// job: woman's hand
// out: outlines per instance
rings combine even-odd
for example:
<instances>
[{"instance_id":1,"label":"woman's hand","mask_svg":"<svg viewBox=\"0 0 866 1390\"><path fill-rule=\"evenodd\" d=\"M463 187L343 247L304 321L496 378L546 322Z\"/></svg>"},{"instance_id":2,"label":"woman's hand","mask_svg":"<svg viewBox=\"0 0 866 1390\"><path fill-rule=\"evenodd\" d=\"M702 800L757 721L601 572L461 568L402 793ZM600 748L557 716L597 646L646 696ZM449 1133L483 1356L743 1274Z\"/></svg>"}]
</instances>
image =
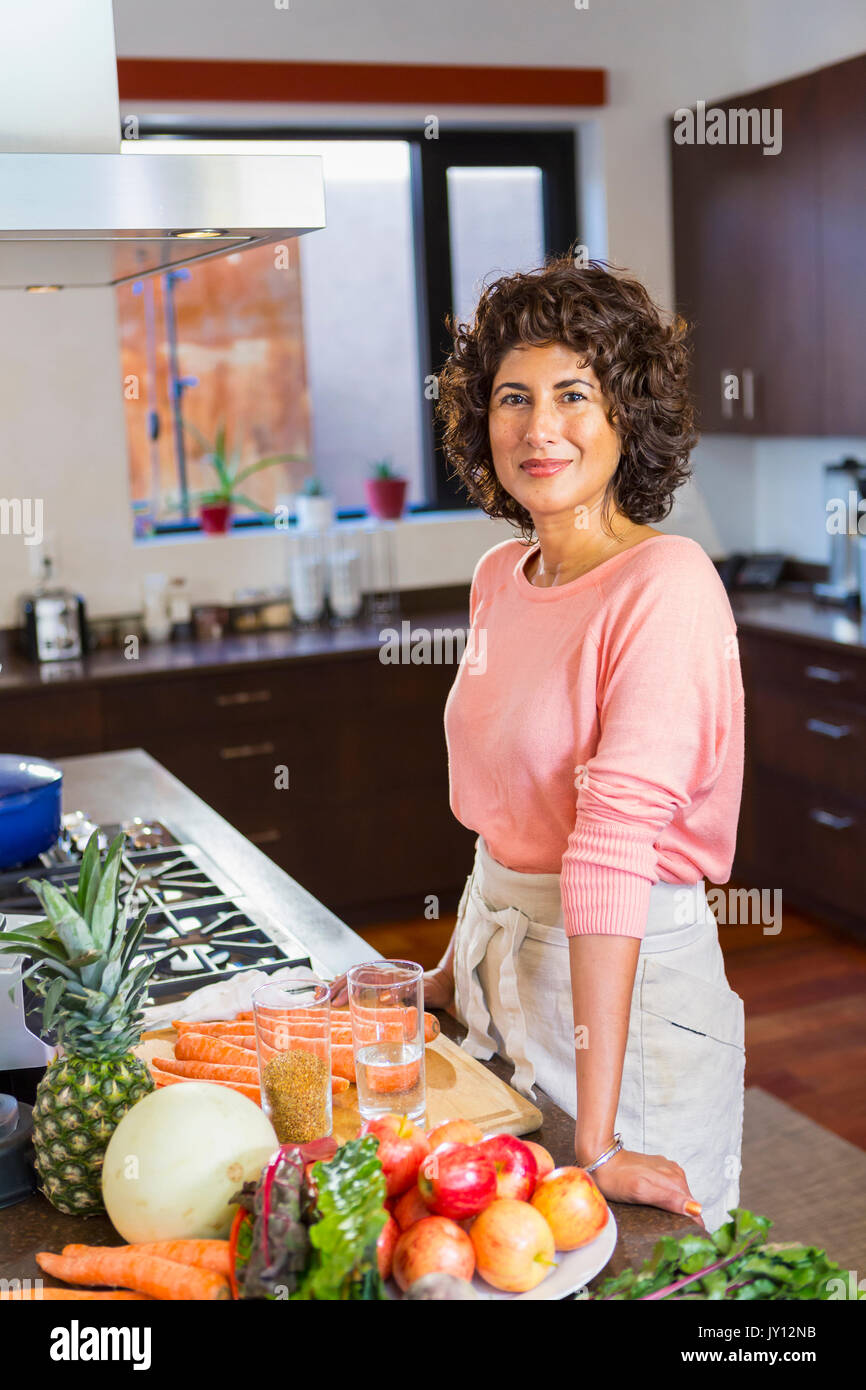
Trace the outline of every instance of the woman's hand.
<instances>
[{"instance_id":1,"label":"woman's hand","mask_svg":"<svg viewBox=\"0 0 866 1390\"><path fill-rule=\"evenodd\" d=\"M448 968L441 964L433 969L424 973L423 979L425 1008L451 1010L454 998L454 976ZM343 974L331 983L331 1006L336 1007L344 1007L348 1002L347 976Z\"/></svg>"},{"instance_id":2,"label":"woman's hand","mask_svg":"<svg viewBox=\"0 0 866 1390\"><path fill-rule=\"evenodd\" d=\"M688 1217L705 1230L700 1205L694 1198L689 1188L684 1170L676 1163L660 1155L648 1155L622 1149L590 1175L607 1200L655 1206Z\"/></svg>"},{"instance_id":3,"label":"woman's hand","mask_svg":"<svg viewBox=\"0 0 866 1390\"><path fill-rule=\"evenodd\" d=\"M424 999L425 1008L438 1009L453 1012L455 990L453 974L441 964L431 970L425 972L423 977Z\"/></svg>"}]
</instances>

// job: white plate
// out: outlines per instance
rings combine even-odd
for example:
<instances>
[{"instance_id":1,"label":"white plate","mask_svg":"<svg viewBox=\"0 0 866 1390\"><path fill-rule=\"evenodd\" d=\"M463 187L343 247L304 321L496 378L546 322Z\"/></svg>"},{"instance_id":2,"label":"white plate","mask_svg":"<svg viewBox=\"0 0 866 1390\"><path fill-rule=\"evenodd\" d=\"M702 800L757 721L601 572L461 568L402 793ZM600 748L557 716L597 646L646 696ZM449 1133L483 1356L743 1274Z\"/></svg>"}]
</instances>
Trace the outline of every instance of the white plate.
<instances>
[{"instance_id":1,"label":"white plate","mask_svg":"<svg viewBox=\"0 0 866 1390\"><path fill-rule=\"evenodd\" d=\"M604 1228L590 1244L573 1251L556 1251L556 1266L536 1288L524 1293L509 1293L496 1290L476 1274L472 1282L481 1297L496 1300L552 1300L564 1298L582 1288L607 1265L615 1248L617 1239L617 1225L612 1212L608 1206L608 1219Z\"/></svg>"},{"instance_id":2,"label":"white plate","mask_svg":"<svg viewBox=\"0 0 866 1390\"><path fill-rule=\"evenodd\" d=\"M481 1298L491 1300L550 1300L561 1299L578 1291L606 1266L615 1248L617 1239L617 1225L613 1214L608 1206L608 1219L604 1228L592 1242L577 1250L566 1252L556 1251L556 1266L535 1289L522 1293L509 1293L496 1290L477 1274L471 1282ZM390 1296L398 1299L403 1298L394 1282L389 1280L387 1286Z\"/></svg>"}]
</instances>

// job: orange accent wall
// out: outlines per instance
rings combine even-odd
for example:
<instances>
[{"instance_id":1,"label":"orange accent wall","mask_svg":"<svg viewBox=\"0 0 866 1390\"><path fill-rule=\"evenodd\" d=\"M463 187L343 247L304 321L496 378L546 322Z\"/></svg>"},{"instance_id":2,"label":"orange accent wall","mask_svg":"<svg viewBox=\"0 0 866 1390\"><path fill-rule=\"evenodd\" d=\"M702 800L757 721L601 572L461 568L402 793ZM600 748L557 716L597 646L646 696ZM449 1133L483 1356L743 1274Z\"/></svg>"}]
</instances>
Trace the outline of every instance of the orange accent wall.
<instances>
[{"instance_id":1,"label":"orange accent wall","mask_svg":"<svg viewBox=\"0 0 866 1390\"><path fill-rule=\"evenodd\" d=\"M161 100L250 102L433 104L593 107L606 104L606 70L595 68L532 68L329 62L271 62L216 60L178 60L122 58L117 63L120 98L124 100Z\"/></svg>"}]
</instances>

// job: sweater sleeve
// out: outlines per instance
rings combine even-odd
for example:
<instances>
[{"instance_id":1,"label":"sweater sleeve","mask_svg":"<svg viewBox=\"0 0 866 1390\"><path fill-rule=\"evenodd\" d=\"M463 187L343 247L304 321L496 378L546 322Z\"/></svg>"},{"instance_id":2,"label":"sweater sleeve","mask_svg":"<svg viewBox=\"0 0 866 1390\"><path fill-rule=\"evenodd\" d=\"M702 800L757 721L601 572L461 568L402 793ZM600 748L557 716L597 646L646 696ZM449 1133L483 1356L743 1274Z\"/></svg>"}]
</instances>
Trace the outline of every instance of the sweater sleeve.
<instances>
[{"instance_id":1,"label":"sweater sleeve","mask_svg":"<svg viewBox=\"0 0 866 1390\"><path fill-rule=\"evenodd\" d=\"M652 886L658 879L657 838L678 811L708 796L723 769L737 699L743 695L734 621L726 594L710 559L689 549L658 570L640 574L615 612L609 613L598 634L598 743L588 762L576 771L576 818L562 862L562 894L566 935L607 934L643 937Z\"/></svg>"}]
</instances>

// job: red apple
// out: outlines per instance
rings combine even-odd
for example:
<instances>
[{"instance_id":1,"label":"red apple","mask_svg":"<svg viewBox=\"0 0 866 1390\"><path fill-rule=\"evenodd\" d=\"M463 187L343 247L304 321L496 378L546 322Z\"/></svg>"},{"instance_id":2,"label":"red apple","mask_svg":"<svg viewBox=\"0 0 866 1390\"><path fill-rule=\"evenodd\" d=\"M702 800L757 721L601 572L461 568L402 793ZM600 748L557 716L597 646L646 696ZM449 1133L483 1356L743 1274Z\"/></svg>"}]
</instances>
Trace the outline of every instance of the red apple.
<instances>
[{"instance_id":1,"label":"red apple","mask_svg":"<svg viewBox=\"0 0 866 1390\"><path fill-rule=\"evenodd\" d=\"M373 1134L379 1141L378 1156L381 1161L386 1181L386 1193L388 1197L398 1196L415 1184L421 1162L430 1151L429 1143L423 1131L404 1115L388 1114L367 1122L362 1126L361 1135Z\"/></svg>"},{"instance_id":2,"label":"red apple","mask_svg":"<svg viewBox=\"0 0 866 1390\"><path fill-rule=\"evenodd\" d=\"M528 1140L524 1140L524 1142L533 1153L536 1159L538 1170L537 1183L550 1172L552 1172L556 1165L549 1151L541 1145L533 1141Z\"/></svg>"},{"instance_id":3,"label":"red apple","mask_svg":"<svg viewBox=\"0 0 866 1390\"><path fill-rule=\"evenodd\" d=\"M427 1137L432 1151L442 1143L453 1142L471 1145L480 1142L483 1138L483 1132L478 1126L469 1120L461 1119L457 1119L444 1122L427 1131Z\"/></svg>"},{"instance_id":4,"label":"red apple","mask_svg":"<svg viewBox=\"0 0 866 1390\"><path fill-rule=\"evenodd\" d=\"M418 1187L427 1206L435 1214L457 1220L473 1216L484 1209L496 1197L496 1173L492 1161L480 1151L480 1145L448 1144L440 1146L423 1160L418 1175Z\"/></svg>"},{"instance_id":5,"label":"red apple","mask_svg":"<svg viewBox=\"0 0 866 1390\"><path fill-rule=\"evenodd\" d=\"M430 1273L449 1273L466 1280L471 1280L475 1266L475 1255L470 1237L452 1221L442 1217L429 1215L401 1234L394 1252L393 1265L393 1276L400 1289L405 1292L418 1278Z\"/></svg>"},{"instance_id":6,"label":"red apple","mask_svg":"<svg viewBox=\"0 0 866 1390\"><path fill-rule=\"evenodd\" d=\"M395 1219L401 1231L406 1230L416 1222L430 1215L428 1208L422 1197L419 1189L416 1185L403 1194L396 1202L393 1213Z\"/></svg>"},{"instance_id":7,"label":"red apple","mask_svg":"<svg viewBox=\"0 0 866 1390\"><path fill-rule=\"evenodd\" d=\"M478 1144L478 1150L492 1160L497 1177L497 1197L528 1201L536 1186L538 1175L537 1161L528 1145L514 1135L504 1134L491 1137Z\"/></svg>"},{"instance_id":8,"label":"red apple","mask_svg":"<svg viewBox=\"0 0 866 1390\"><path fill-rule=\"evenodd\" d=\"M520 1293L534 1288L543 1280L554 1266L555 1247L553 1233L542 1215L529 1203L508 1198L498 1198L477 1217L470 1231L470 1239L475 1252L477 1271L485 1281L501 1291Z\"/></svg>"},{"instance_id":9,"label":"red apple","mask_svg":"<svg viewBox=\"0 0 866 1390\"><path fill-rule=\"evenodd\" d=\"M390 1214L377 1240L377 1260L379 1272L383 1279L391 1278L394 1252L401 1233L400 1228L394 1218Z\"/></svg>"},{"instance_id":10,"label":"red apple","mask_svg":"<svg viewBox=\"0 0 866 1390\"><path fill-rule=\"evenodd\" d=\"M573 1250L588 1244L600 1233L608 1220L608 1210L605 1200L589 1174L579 1167L562 1167L554 1170L539 1183L532 1198L532 1205L544 1218L552 1230L557 1250Z\"/></svg>"}]
</instances>

